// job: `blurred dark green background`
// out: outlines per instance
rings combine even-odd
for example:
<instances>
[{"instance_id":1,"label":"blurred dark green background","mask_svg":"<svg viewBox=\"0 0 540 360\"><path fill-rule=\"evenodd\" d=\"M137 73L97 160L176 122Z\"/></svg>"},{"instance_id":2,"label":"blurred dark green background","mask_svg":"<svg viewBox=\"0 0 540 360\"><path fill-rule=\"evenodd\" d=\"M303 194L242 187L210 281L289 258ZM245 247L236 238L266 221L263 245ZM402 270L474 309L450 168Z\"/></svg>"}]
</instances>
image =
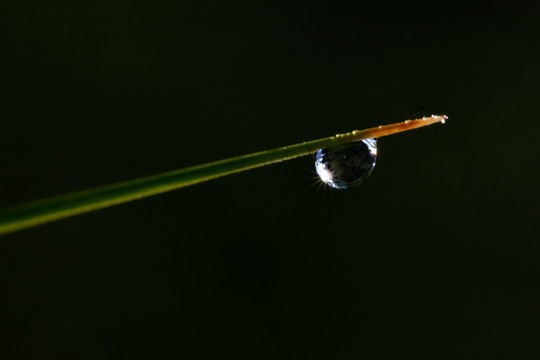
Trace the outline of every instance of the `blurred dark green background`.
<instances>
[{"instance_id":1,"label":"blurred dark green background","mask_svg":"<svg viewBox=\"0 0 540 360\"><path fill-rule=\"evenodd\" d=\"M341 192L320 185L309 157L263 168L2 237L0 243L1 358L6 359L187 359L232 357L250 359L423 359L536 358L540 352L540 271L538 161L540 78L540 33L536 9L499 6L487 1L459 8L446 3L429 6L374 4L351 7L323 1L292 5L284 2L136 1L22 1L0 4L0 207L229 157L434 113L451 117L447 124L381 139L378 164L371 178L358 188Z\"/></svg>"}]
</instances>

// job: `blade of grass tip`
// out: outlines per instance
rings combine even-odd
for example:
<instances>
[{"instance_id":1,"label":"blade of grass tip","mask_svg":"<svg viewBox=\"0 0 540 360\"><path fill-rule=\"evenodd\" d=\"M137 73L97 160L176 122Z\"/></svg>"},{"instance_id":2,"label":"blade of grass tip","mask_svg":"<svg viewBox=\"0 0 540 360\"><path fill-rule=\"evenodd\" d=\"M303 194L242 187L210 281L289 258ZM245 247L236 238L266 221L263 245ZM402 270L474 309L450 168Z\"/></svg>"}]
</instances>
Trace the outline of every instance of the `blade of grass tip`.
<instances>
[{"instance_id":1,"label":"blade of grass tip","mask_svg":"<svg viewBox=\"0 0 540 360\"><path fill-rule=\"evenodd\" d=\"M0 212L0 235L13 232L68 217L119 204L202 182L227 175L270 164L283 161L313 153L320 149L369 138L376 138L422 127L440 122L444 123L447 117L443 115L439 116L433 116L358 131L358 130L321 139L236 157L137 179L54 197L11 207Z\"/></svg>"}]
</instances>

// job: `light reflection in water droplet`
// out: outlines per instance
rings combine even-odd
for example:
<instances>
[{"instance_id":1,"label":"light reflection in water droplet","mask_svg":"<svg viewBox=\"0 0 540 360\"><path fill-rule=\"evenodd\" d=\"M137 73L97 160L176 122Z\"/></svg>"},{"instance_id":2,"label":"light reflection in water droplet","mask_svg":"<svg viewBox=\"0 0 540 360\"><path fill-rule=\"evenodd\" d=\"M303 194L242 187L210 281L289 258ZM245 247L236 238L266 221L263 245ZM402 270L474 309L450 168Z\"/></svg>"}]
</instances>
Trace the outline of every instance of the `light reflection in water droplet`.
<instances>
[{"instance_id":1,"label":"light reflection in water droplet","mask_svg":"<svg viewBox=\"0 0 540 360\"><path fill-rule=\"evenodd\" d=\"M329 148L318 150L315 161L315 167L318 174L322 181L334 188L339 189L346 189L358 185L371 174L376 162L377 152L377 139L366 139L357 142L349 143Z\"/></svg>"}]
</instances>

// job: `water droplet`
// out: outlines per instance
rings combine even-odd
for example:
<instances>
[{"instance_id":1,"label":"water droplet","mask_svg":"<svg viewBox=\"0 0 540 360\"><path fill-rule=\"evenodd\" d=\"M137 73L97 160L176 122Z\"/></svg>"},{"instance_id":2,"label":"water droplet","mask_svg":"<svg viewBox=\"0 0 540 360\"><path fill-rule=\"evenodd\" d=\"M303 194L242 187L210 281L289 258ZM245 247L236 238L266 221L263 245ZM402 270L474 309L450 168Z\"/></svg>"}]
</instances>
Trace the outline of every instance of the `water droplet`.
<instances>
[{"instance_id":1,"label":"water droplet","mask_svg":"<svg viewBox=\"0 0 540 360\"><path fill-rule=\"evenodd\" d=\"M336 189L344 189L359 185L365 179L370 175L376 163L377 149L377 139L366 139L360 141L344 144L329 148L318 150L315 161L316 170L321 180Z\"/></svg>"}]
</instances>

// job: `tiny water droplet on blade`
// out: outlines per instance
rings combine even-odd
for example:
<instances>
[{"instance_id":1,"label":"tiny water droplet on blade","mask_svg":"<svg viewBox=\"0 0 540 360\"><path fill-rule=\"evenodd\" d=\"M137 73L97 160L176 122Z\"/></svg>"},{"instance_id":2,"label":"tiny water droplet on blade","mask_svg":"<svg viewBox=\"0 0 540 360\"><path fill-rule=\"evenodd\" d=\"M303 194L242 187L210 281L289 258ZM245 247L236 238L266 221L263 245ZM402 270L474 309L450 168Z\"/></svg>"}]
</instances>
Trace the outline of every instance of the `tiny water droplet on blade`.
<instances>
[{"instance_id":1,"label":"tiny water droplet on blade","mask_svg":"<svg viewBox=\"0 0 540 360\"><path fill-rule=\"evenodd\" d=\"M376 163L377 151L377 139L365 139L360 141L345 144L318 150L315 161L315 167L318 174L322 181L334 188L339 189L345 189L359 185L370 175Z\"/></svg>"}]
</instances>

